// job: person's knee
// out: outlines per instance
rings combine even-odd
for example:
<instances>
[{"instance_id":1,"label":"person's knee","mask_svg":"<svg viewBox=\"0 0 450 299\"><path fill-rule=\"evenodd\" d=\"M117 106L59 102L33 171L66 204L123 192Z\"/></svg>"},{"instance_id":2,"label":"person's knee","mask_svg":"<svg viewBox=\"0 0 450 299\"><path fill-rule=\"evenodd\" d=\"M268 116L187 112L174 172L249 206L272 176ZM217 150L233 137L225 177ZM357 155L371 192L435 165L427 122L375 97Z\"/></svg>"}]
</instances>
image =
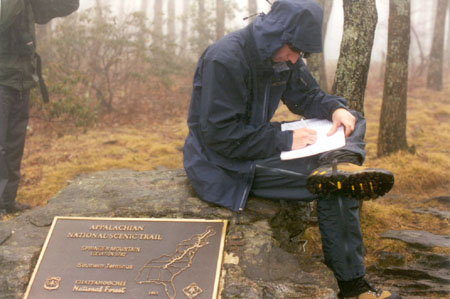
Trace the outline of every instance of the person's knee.
<instances>
[{"instance_id":1,"label":"person's knee","mask_svg":"<svg viewBox=\"0 0 450 299\"><path fill-rule=\"evenodd\" d=\"M366 120L364 116L363 116L361 112L355 110L349 109L348 110L356 119L356 125L364 125L365 128Z\"/></svg>"},{"instance_id":2,"label":"person's knee","mask_svg":"<svg viewBox=\"0 0 450 299\"><path fill-rule=\"evenodd\" d=\"M348 111L358 119L365 119L361 112L348 108Z\"/></svg>"}]
</instances>

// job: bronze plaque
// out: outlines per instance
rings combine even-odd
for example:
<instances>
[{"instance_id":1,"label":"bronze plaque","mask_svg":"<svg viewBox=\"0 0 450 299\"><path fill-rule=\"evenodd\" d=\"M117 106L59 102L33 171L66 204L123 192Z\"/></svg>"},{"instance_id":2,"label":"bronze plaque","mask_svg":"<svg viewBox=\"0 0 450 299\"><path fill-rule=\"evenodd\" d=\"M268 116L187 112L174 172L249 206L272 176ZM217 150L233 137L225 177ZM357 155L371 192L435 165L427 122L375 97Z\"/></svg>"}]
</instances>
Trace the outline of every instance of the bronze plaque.
<instances>
[{"instance_id":1,"label":"bronze plaque","mask_svg":"<svg viewBox=\"0 0 450 299\"><path fill-rule=\"evenodd\" d=\"M217 298L227 220L172 219L90 218L55 217L29 284L24 298L36 299L53 298L61 299L74 298L190 298Z\"/></svg>"}]
</instances>

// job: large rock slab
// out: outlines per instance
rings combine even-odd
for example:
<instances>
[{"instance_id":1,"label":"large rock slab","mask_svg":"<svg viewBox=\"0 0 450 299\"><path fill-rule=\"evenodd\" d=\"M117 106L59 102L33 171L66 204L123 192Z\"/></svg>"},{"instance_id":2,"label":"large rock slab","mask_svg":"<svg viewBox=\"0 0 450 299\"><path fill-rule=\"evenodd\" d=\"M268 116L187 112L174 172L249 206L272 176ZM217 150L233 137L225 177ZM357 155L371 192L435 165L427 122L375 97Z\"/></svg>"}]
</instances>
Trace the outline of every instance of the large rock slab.
<instances>
[{"instance_id":1,"label":"large rock slab","mask_svg":"<svg viewBox=\"0 0 450 299\"><path fill-rule=\"evenodd\" d=\"M26 212L8 221L0 222L0 299L22 298L54 216L111 217L228 219L230 223L226 238L225 255L222 273L221 298L336 298L334 279L331 273L320 260L302 252L301 236L309 216L310 208L308 204L284 203L259 199L250 199L244 212L238 219L231 211L199 200L192 191L183 170L173 170L142 172L127 170L116 170L86 175L75 179L44 206Z\"/></svg>"},{"instance_id":2,"label":"large rock slab","mask_svg":"<svg viewBox=\"0 0 450 299\"><path fill-rule=\"evenodd\" d=\"M416 247L427 248L439 247L450 248L450 235L436 235L425 231L409 230L391 230L381 234L382 238L386 238L400 240L411 245Z\"/></svg>"},{"instance_id":3,"label":"large rock slab","mask_svg":"<svg viewBox=\"0 0 450 299\"><path fill-rule=\"evenodd\" d=\"M398 254L389 254L385 252L380 255L377 263L368 269L371 274L376 273L378 277L371 280L380 285L388 280L391 284L391 289L398 291L408 298L416 298L412 296L418 296L417 298L447 298L450 294L450 256L448 255L424 251L425 250L411 250L410 254L412 255L411 262L406 265L403 257Z\"/></svg>"},{"instance_id":4,"label":"large rock slab","mask_svg":"<svg viewBox=\"0 0 450 299\"><path fill-rule=\"evenodd\" d=\"M443 253L435 253L432 249L436 247L447 248L450 246L450 236L442 235L436 235L425 231L406 230L388 231L380 235L385 238L400 240L412 246L409 248L410 260L406 265L405 259L402 255L388 252L380 252L377 263L368 268L370 273L375 274L373 281L378 284L388 281L392 282L390 288L399 292L412 298L447 298L450 294L450 255Z\"/></svg>"},{"instance_id":5,"label":"large rock slab","mask_svg":"<svg viewBox=\"0 0 450 299\"><path fill-rule=\"evenodd\" d=\"M427 209L415 209L414 212L420 214L429 214L438 217L438 218L450 220L450 212L448 211L442 211L438 209L434 208L429 208Z\"/></svg>"}]
</instances>

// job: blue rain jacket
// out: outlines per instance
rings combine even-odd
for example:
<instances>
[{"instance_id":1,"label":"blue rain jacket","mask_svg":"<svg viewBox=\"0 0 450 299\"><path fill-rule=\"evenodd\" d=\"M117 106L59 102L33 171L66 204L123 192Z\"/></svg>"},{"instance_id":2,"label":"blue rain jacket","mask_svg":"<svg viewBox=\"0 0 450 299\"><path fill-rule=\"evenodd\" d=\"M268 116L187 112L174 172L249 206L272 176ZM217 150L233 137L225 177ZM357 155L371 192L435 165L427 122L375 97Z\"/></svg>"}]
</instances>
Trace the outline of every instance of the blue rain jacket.
<instances>
[{"instance_id":1,"label":"blue rain jacket","mask_svg":"<svg viewBox=\"0 0 450 299\"><path fill-rule=\"evenodd\" d=\"M331 119L332 112L341 107L346 107L344 98L324 94L300 58L294 66L286 63L273 64L271 58L276 51L288 43L305 52L317 53L322 51L321 35L322 9L312 0L279 0L274 3L270 12L266 15L262 14L244 29L231 33L208 47L199 59L193 81L193 88L188 119L189 132L185 142L183 162L188 177L198 196L202 199L228 208L234 211L240 211L244 209L253 182L255 161L277 155L282 151L290 150L292 145L292 132L280 130L280 124L270 121L281 100L286 104L291 111L309 118L313 117Z\"/></svg>"}]
</instances>

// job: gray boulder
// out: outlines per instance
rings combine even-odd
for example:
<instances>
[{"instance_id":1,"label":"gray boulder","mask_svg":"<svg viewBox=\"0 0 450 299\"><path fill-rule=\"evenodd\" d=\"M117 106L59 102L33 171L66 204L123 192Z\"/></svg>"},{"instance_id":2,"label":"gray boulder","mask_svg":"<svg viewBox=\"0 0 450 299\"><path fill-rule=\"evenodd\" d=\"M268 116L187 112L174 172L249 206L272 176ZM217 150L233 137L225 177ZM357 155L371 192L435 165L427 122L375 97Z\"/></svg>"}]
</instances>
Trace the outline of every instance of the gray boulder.
<instances>
[{"instance_id":1,"label":"gray boulder","mask_svg":"<svg viewBox=\"0 0 450 299\"><path fill-rule=\"evenodd\" d=\"M400 240L412 246L420 248L428 248L439 247L450 248L450 235L436 235L425 231L409 230L391 230L382 234L381 237L391 239Z\"/></svg>"}]
</instances>

